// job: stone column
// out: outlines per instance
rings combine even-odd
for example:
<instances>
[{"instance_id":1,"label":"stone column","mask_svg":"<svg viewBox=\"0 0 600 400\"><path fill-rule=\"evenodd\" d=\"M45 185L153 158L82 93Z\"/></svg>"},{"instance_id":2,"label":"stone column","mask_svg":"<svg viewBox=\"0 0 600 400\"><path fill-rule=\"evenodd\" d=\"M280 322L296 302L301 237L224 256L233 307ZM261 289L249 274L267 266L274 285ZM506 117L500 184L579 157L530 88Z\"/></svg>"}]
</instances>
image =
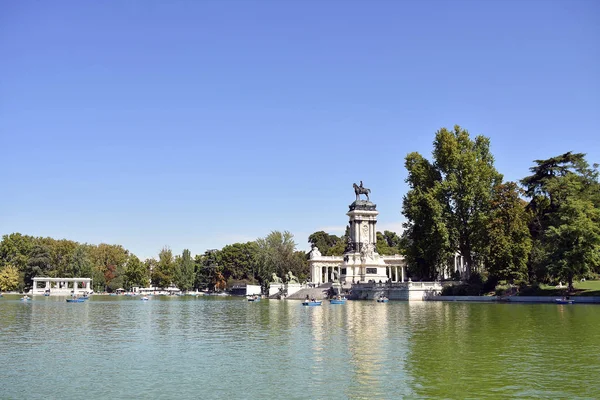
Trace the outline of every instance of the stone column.
<instances>
[{"instance_id":1,"label":"stone column","mask_svg":"<svg viewBox=\"0 0 600 400\"><path fill-rule=\"evenodd\" d=\"M34 294L37 290L37 282L38 284L37 280L34 279L33 282L32 294Z\"/></svg>"},{"instance_id":2,"label":"stone column","mask_svg":"<svg viewBox=\"0 0 600 400\"><path fill-rule=\"evenodd\" d=\"M401 282L404 282L405 278L405 268L404 264L401 268L401 272L402 276L401 275L402 279Z\"/></svg>"}]
</instances>

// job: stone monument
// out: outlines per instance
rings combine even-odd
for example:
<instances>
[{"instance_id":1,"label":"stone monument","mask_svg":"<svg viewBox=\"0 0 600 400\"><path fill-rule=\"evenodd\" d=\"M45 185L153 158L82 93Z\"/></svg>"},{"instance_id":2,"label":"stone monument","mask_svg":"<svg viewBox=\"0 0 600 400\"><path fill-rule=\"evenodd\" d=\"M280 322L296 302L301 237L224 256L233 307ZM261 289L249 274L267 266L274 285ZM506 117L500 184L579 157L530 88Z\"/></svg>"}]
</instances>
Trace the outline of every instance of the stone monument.
<instances>
[{"instance_id":1,"label":"stone monument","mask_svg":"<svg viewBox=\"0 0 600 400\"><path fill-rule=\"evenodd\" d=\"M397 254L393 255L382 256L377 253L376 243L377 239L376 232L376 225L378 212L375 204L370 201L369 197L371 190L364 187L361 180L359 185L353 184L356 200L350 205L347 214L349 218L349 224L346 230L350 233L346 238L345 248L343 256L323 256L315 245L309 254L309 262L311 273L311 282L317 286L326 283L350 284L354 283L383 282L404 282L405 261L403 256ZM367 200L362 199L363 194Z\"/></svg>"},{"instance_id":2,"label":"stone monument","mask_svg":"<svg viewBox=\"0 0 600 400\"><path fill-rule=\"evenodd\" d=\"M376 205L369 200L370 189L363 187L362 180L359 185L353 184L356 196L356 200L349 206L349 235L347 246L343 258L342 271L345 271L345 275L346 281L359 282L380 281L385 282L388 280L387 271L387 266L382 257L377 253L376 244L377 240L376 231L377 216L379 213L376 209ZM362 194L366 195L367 200L363 200L359 197Z\"/></svg>"}]
</instances>

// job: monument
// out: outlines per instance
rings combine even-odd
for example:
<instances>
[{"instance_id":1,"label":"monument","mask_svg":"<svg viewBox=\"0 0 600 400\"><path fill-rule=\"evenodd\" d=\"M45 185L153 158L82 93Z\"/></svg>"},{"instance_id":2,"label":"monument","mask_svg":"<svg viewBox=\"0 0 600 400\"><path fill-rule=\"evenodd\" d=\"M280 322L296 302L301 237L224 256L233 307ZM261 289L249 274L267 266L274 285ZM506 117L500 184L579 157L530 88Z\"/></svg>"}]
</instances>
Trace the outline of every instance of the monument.
<instances>
[{"instance_id":1,"label":"monument","mask_svg":"<svg viewBox=\"0 0 600 400\"><path fill-rule=\"evenodd\" d=\"M353 184L356 196L356 200L349 206L349 236L347 246L343 258L342 269L345 269L345 273L346 281L359 282L380 281L384 282L388 280L387 266L382 257L377 253L376 244L377 240L376 231L377 216L379 213L376 209L376 204L372 203L369 198L370 189L363 187L362 180L359 185ZM361 200L362 193L366 196L367 200Z\"/></svg>"},{"instance_id":2,"label":"monument","mask_svg":"<svg viewBox=\"0 0 600 400\"><path fill-rule=\"evenodd\" d=\"M349 205L349 210L346 214L349 218L349 234L343 256L322 256L318 248L313 247L309 255L309 262L311 266L311 272L312 282L318 284L330 282L350 283L383 282L404 282L405 262L403 257L399 255L389 256L382 256L378 254L376 246L377 238L376 224L378 213L375 204L371 202L369 196L371 190L363 186L362 180L358 186L355 182L353 186L356 197L355 201ZM361 195L365 196L366 200L362 199Z\"/></svg>"}]
</instances>

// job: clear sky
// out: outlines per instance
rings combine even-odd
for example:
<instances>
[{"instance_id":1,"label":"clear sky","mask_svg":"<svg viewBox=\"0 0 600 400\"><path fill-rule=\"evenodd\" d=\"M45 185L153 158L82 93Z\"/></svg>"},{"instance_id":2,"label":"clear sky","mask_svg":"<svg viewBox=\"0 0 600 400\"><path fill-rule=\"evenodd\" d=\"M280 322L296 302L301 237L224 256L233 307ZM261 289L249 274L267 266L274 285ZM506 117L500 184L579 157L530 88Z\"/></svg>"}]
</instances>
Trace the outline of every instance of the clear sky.
<instances>
[{"instance_id":1,"label":"clear sky","mask_svg":"<svg viewBox=\"0 0 600 400\"><path fill-rule=\"evenodd\" d=\"M142 258L156 256L164 245L178 253L187 247L195 254L232 243L264 237L272 230L290 230L301 249L308 249L307 236L320 229L340 235L347 222L347 207L355 198L351 183L363 180L380 212L378 229L400 231L402 197L406 193L404 157L414 150L430 158L435 130L459 124L472 134L490 136L497 169L510 181L526 176L533 160L573 151L588 153L588 162L600 162L600 2L596 1L197 1L0 1L0 235L14 232L94 243L120 244Z\"/></svg>"}]
</instances>

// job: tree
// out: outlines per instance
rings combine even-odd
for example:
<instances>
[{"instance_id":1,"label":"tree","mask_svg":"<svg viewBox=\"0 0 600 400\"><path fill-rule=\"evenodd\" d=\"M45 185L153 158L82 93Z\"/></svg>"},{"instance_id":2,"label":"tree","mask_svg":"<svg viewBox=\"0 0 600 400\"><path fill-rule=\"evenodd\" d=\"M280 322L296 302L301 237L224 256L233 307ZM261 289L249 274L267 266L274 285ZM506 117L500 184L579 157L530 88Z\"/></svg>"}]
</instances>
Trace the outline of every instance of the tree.
<instances>
[{"instance_id":1,"label":"tree","mask_svg":"<svg viewBox=\"0 0 600 400\"><path fill-rule=\"evenodd\" d=\"M48 272L52 269L50 262L50 254L48 248L42 245L36 244L31 251L30 256L24 271L24 279L25 287L28 288L32 287L33 278L39 276L48 276Z\"/></svg>"},{"instance_id":2,"label":"tree","mask_svg":"<svg viewBox=\"0 0 600 400\"><path fill-rule=\"evenodd\" d=\"M130 253L120 245L112 245L101 243L99 246L93 246L90 250L90 258L94 267L93 278L96 285L102 284L106 289L114 290L123 286L124 282L123 275L126 263Z\"/></svg>"},{"instance_id":3,"label":"tree","mask_svg":"<svg viewBox=\"0 0 600 400\"><path fill-rule=\"evenodd\" d=\"M71 258L67 274L61 276L82 277L92 277L93 266L88 254L88 246L84 245L78 245L75 249Z\"/></svg>"},{"instance_id":4,"label":"tree","mask_svg":"<svg viewBox=\"0 0 600 400\"><path fill-rule=\"evenodd\" d=\"M147 287L150 281L149 276L149 272L146 266L141 262L137 256L131 254L128 259L126 264L124 273L125 275L125 287L130 288L135 286L140 287Z\"/></svg>"},{"instance_id":5,"label":"tree","mask_svg":"<svg viewBox=\"0 0 600 400\"><path fill-rule=\"evenodd\" d=\"M254 281L254 274L257 269L258 247L256 242L249 242L245 243L237 243L224 246L220 251L220 262L223 267L223 274L226 279L245 280Z\"/></svg>"},{"instance_id":6,"label":"tree","mask_svg":"<svg viewBox=\"0 0 600 400\"><path fill-rule=\"evenodd\" d=\"M411 153L406 157L405 166L409 172L406 180L410 189L403 199L403 213L407 220L403 225L404 230L402 238L406 259L411 275L424 279L432 280L442 273L455 248L451 241L450 232L445 217L448 212L441 196L440 184L442 179L440 172L427 160L417 153Z\"/></svg>"},{"instance_id":7,"label":"tree","mask_svg":"<svg viewBox=\"0 0 600 400\"><path fill-rule=\"evenodd\" d=\"M585 154L568 152L561 155L542 160L535 160L536 165L530 168L532 174L520 181L526 190L526 195L531 199L527 207L532 216L529 228L533 241L533 245L529 258L529 272L531 281L535 279L544 281L559 277L552 275L558 271L556 267L556 260L551 259L556 256L556 243L550 241L550 236L555 238L558 231L554 231L553 235L548 234L549 229L553 226L563 225L561 232L565 233L563 220L566 216L561 208L567 201L571 203L570 208L577 199L591 203L594 208L600 208L600 185L598 181L597 165L590 166L585 159ZM554 268L547 267L554 264Z\"/></svg>"},{"instance_id":8,"label":"tree","mask_svg":"<svg viewBox=\"0 0 600 400\"><path fill-rule=\"evenodd\" d=\"M19 285L20 277L19 271L16 266L10 265L5 265L0 271L0 291L12 291L17 289Z\"/></svg>"},{"instance_id":9,"label":"tree","mask_svg":"<svg viewBox=\"0 0 600 400\"><path fill-rule=\"evenodd\" d=\"M312 246L316 246L319 250L322 255L342 255L340 254L332 254L331 249L333 248L337 250L336 244L340 243L344 244L339 237L335 235L330 235L323 231L315 232L309 236L308 241Z\"/></svg>"},{"instance_id":10,"label":"tree","mask_svg":"<svg viewBox=\"0 0 600 400\"><path fill-rule=\"evenodd\" d=\"M72 277L71 262L75 250L79 245L75 242L67 239L57 240L50 238L43 238L39 240L48 247L50 254L50 263L55 271L55 275L61 277Z\"/></svg>"},{"instance_id":11,"label":"tree","mask_svg":"<svg viewBox=\"0 0 600 400\"><path fill-rule=\"evenodd\" d=\"M151 278L152 280L152 284L157 287L163 288L167 287L173 283L175 270L175 265L173 257L172 252L169 247L164 247L160 252L158 261L156 266L153 271Z\"/></svg>"},{"instance_id":12,"label":"tree","mask_svg":"<svg viewBox=\"0 0 600 400\"><path fill-rule=\"evenodd\" d=\"M211 290L216 290L220 288L224 288L226 281L223 275L223 266L219 265L220 257L220 251L215 249L207 250L204 255L196 257L195 261L196 265L196 284L198 288L207 288Z\"/></svg>"},{"instance_id":13,"label":"tree","mask_svg":"<svg viewBox=\"0 0 600 400\"><path fill-rule=\"evenodd\" d=\"M384 255L392 255L400 253L400 246L401 240L399 236L394 232L389 231L385 230L384 233L378 232L376 233L377 239L376 247L379 254Z\"/></svg>"},{"instance_id":14,"label":"tree","mask_svg":"<svg viewBox=\"0 0 600 400\"><path fill-rule=\"evenodd\" d=\"M573 290L573 280L587 275L596 267L600 265L600 207L595 206L591 200L581 195L581 180L572 175L563 178L559 183L568 194L561 201L553 214L548 228L545 232L545 238L549 248L547 260L550 274L555 277L566 280L568 284L569 291Z\"/></svg>"},{"instance_id":15,"label":"tree","mask_svg":"<svg viewBox=\"0 0 600 400\"><path fill-rule=\"evenodd\" d=\"M407 218L405 241L409 260L418 260L421 264L419 269L434 275L457 248L466 261L466 275L470 275L472 267L487 244L482 240L485 227L485 216L488 211L494 186L501 183L502 177L494 168L489 139L483 136L478 136L472 141L467 131L455 126L453 131L443 128L436 132L433 154L434 164L430 163L417 153L407 155L406 164L409 174L407 181L411 188L404 199L403 212Z\"/></svg>"},{"instance_id":16,"label":"tree","mask_svg":"<svg viewBox=\"0 0 600 400\"><path fill-rule=\"evenodd\" d=\"M188 249L183 249L182 256L177 258L175 274L174 275L174 283L180 290L184 291L188 291L192 289L194 284L194 262Z\"/></svg>"},{"instance_id":17,"label":"tree","mask_svg":"<svg viewBox=\"0 0 600 400\"><path fill-rule=\"evenodd\" d=\"M270 280L273 273L280 277L284 277L289 270L296 276L306 276L308 272L308 265L306 259L295 254L296 250L296 244L293 239L293 235L287 231L284 232L274 231L264 238L257 239L258 251L258 278L262 285L266 286Z\"/></svg>"},{"instance_id":18,"label":"tree","mask_svg":"<svg viewBox=\"0 0 600 400\"><path fill-rule=\"evenodd\" d=\"M487 269L490 273L500 279L504 279L513 282L517 280L525 280L527 276L527 259L531 250L532 244L528 226L528 214L525 208L527 204L520 197L521 191L513 181L495 186L493 198L492 196L491 208L486 220L485 240L488 244L488 249L484 253L484 262Z\"/></svg>"},{"instance_id":19,"label":"tree","mask_svg":"<svg viewBox=\"0 0 600 400\"><path fill-rule=\"evenodd\" d=\"M453 236L452 242L457 243L459 251L466 261L466 273L469 277L475 260L474 255L481 251L487 244L481 240L485 229L484 218L490 207L490 202L493 191L493 187L502 182L502 175L497 172L493 165L494 160L490 150L490 140L483 136L477 136L473 142L466 131L455 125L453 132L443 129L437 132L433 152L436 169L440 172L442 179L439 185L446 212L444 217Z\"/></svg>"},{"instance_id":20,"label":"tree","mask_svg":"<svg viewBox=\"0 0 600 400\"><path fill-rule=\"evenodd\" d=\"M14 233L7 235L3 235L0 244L0 266L7 265L9 264L16 267L20 271L24 271L28 261L30 253L35 243L35 238L31 236L23 235L19 233Z\"/></svg>"}]
</instances>

